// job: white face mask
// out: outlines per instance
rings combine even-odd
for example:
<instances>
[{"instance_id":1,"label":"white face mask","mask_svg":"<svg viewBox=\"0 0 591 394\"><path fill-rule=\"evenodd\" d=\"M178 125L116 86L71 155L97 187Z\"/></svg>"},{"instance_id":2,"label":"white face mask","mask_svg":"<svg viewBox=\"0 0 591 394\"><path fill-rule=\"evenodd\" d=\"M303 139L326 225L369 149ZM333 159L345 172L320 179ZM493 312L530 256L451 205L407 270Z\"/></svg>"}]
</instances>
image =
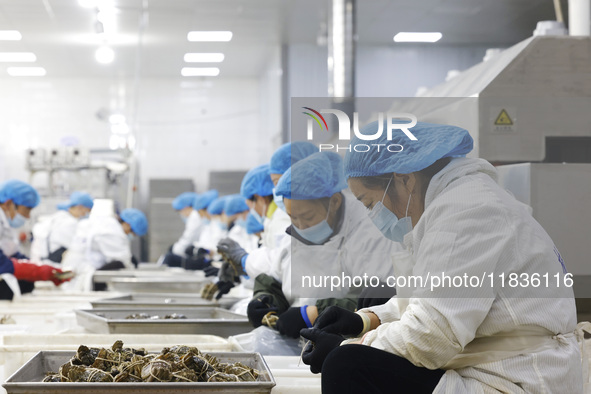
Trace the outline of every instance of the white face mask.
<instances>
[{"instance_id":1,"label":"white face mask","mask_svg":"<svg viewBox=\"0 0 591 394\"><path fill-rule=\"evenodd\" d=\"M392 212L383 205L384 200L392 179L391 178L387 186L381 201L377 203L369 213L369 217L376 226L385 237L393 241L402 243L405 235L411 231L412 231L412 221L408 214L408 210L412 194L410 194L406 209L405 217L400 219Z\"/></svg>"}]
</instances>

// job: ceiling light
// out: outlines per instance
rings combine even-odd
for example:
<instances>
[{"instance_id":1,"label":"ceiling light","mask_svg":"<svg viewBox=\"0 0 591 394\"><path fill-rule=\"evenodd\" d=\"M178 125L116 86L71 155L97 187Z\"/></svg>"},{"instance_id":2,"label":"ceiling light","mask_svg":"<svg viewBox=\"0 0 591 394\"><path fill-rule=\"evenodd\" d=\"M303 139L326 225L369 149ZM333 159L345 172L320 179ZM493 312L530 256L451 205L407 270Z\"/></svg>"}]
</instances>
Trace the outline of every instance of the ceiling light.
<instances>
[{"instance_id":1,"label":"ceiling light","mask_svg":"<svg viewBox=\"0 0 591 394\"><path fill-rule=\"evenodd\" d=\"M44 68L40 67L8 67L7 69L7 73L11 76L44 76L46 75L46 71Z\"/></svg>"},{"instance_id":2,"label":"ceiling light","mask_svg":"<svg viewBox=\"0 0 591 394\"><path fill-rule=\"evenodd\" d=\"M115 55L114 50L107 46L102 46L96 50L95 55L96 60L100 63L105 64L111 63L114 59Z\"/></svg>"},{"instance_id":3,"label":"ceiling light","mask_svg":"<svg viewBox=\"0 0 591 394\"><path fill-rule=\"evenodd\" d=\"M201 62L222 62L224 59L224 53L186 53L184 56L184 61L189 63L196 62L194 63Z\"/></svg>"},{"instance_id":4,"label":"ceiling light","mask_svg":"<svg viewBox=\"0 0 591 394\"><path fill-rule=\"evenodd\" d=\"M36 58L35 54L30 52L0 52L0 62L35 62Z\"/></svg>"},{"instance_id":5,"label":"ceiling light","mask_svg":"<svg viewBox=\"0 0 591 394\"><path fill-rule=\"evenodd\" d=\"M109 122L112 124L119 124L124 123L126 119L124 115L120 114L113 114L109 116Z\"/></svg>"},{"instance_id":6,"label":"ceiling light","mask_svg":"<svg viewBox=\"0 0 591 394\"><path fill-rule=\"evenodd\" d=\"M442 37L442 33L438 32L400 32L394 36L394 42L427 42L431 43L439 41Z\"/></svg>"},{"instance_id":7,"label":"ceiling light","mask_svg":"<svg viewBox=\"0 0 591 394\"><path fill-rule=\"evenodd\" d=\"M233 35L231 31L192 31L187 34L188 41L194 42L197 41L219 41L226 42L231 40Z\"/></svg>"},{"instance_id":8,"label":"ceiling light","mask_svg":"<svg viewBox=\"0 0 591 394\"><path fill-rule=\"evenodd\" d=\"M183 67L181 71L182 76L215 76L219 75L220 70L217 67L205 68Z\"/></svg>"},{"instance_id":9,"label":"ceiling light","mask_svg":"<svg viewBox=\"0 0 591 394\"><path fill-rule=\"evenodd\" d=\"M22 39L22 36L20 32L15 30L0 30L0 40L13 41L18 41Z\"/></svg>"}]
</instances>

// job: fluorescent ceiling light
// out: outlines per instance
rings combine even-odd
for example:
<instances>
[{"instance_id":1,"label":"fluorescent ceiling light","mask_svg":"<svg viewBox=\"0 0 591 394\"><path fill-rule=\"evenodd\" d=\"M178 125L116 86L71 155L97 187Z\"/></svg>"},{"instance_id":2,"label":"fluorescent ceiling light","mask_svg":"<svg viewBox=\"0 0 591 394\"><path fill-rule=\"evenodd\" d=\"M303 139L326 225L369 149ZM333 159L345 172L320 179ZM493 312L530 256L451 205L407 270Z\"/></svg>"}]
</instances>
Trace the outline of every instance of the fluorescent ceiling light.
<instances>
[{"instance_id":1,"label":"fluorescent ceiling light","mask_svg":"<svg viewBox=\"0 0 591 394\"><path fill-rule=\"evenodd\" d=\"M114 51L110 47L104 46L103 46L96 50L95 55L96 60L100 63L105 64L111 63L114 59L115 55Z\"/></svg>"},{"instance_id":2,"label":"fluorescent ceiling light","mask_svg":"<svg viewBox=\"0 0 591 394\"><path fill-rule=\"evenodd\" d=\"M40 67L8 67L7 69L7 73L11 76L44 76L46 75L46 71L44 68Z\"/></svg>"},{"instance_id":3,"label":"fluorescent ceiling light","mask_svg":"<svg viewBox=\"0 0 591 394\"><path fill-rule=\"evenodd\" d=\"M36 58L35 54L30 52L0 52L0 62L35 62Z\"/></svg>"},{"instance_id":4,"label":"fluorescent ceiling light","mask_svg":"<svg viewBox=\"0 0 591 394\"><path fill-rule=\"evenodd\" d=\"M442 37L442 33L438 32L400 32L394 36L394 42L427 42L431 43L439 41Z\"/></svg>"},{"instance_id":5,"label":"fluorescent ceiling light","mask_svg":"<svg viewBox=\"0 0 591 394\"><path fill-rule=\"evenodd\" d=\"M22 36L20 32L15 30L0 30L0 40L13 41L18 41L22 39Z\"/></svg>"},{"instance_id":6,"label":"fluorescent ceiling light","mask_svg":"<svg viewBox=\"0 0 591 394\"><path fill-rule=\"evenodd\" d=\"M199 41L219 41L226 42L231 40L233 35L231 31L190 31L187 36L188 41L194 42Z\"/></svg>"},{"instance_id":7,"label":"fluorescent ceiling light","mask_svg":"<svg viewBox=\"0 0 591 394\"><path fill-rule=\"evenodd\" d=\"M189 63L206 62L222 62L224 59L224 53L186 53L184 56L184 61Z\"/></svg>"},{"instance_id":8,"label":"fluorescent ceiling light","mask_svg":"<svg viewBox=\"0 0 591 394\"><path fill-rule=\"evenodd\" d=\"M205 68L185 67L181 70L182 77L183 76L215 76L219 75L220 70L216 67Z\"/></svg>"}]
</instances>

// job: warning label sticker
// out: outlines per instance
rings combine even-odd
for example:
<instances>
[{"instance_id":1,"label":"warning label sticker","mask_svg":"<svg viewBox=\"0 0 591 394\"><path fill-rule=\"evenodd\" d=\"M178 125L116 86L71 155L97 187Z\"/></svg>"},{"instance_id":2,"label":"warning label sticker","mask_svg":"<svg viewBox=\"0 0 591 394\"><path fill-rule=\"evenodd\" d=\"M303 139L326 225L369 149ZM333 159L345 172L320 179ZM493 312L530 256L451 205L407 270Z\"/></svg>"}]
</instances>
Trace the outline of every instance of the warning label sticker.
<instances>
[{"instance_id":1,"label":"warning label sticker","mask_svg":"<svg viewBox=\"0 0 591 394\"><path fill-rule=\"evenodd\" d=\"M491 110L491 120L493 121L492 130L495 132L516 132L516 117L515 110L511 108L495 108Z\"/></svg>"}]
</instances>

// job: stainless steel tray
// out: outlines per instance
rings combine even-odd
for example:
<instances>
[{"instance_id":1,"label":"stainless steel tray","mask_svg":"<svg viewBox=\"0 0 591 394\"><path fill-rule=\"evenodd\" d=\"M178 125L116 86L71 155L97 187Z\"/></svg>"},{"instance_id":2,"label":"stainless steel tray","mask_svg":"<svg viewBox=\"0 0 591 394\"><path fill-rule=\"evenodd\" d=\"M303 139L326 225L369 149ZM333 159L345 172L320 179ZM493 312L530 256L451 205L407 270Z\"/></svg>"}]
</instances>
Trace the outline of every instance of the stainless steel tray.
<instances>
[{"instance_id":1,"label":"stainless steel tray","mask_svg":"<svg viewBox=\"0 0 591 394\"><path fill-rule=\"evenodd\" d=\"M172 278L113 278L108 280L108 285L110 289L125 293L184 293L199 294L203 286L207 279L198 276L192 277L188 276L183 278L176 277Z\"/></svg>"},{"instance_id":2,"label":"stainless steel tray","mask_svg":"<svg viewBox=\"0 0 591 394\"><path fill-rule=\"evenodd\" d=\"M201 307L199 308L147 308L105 309L75 310L77 322L81 326L92 332L104 334L193 334L214 335L226 337L251 331L252 327L248 321L247 317L221 308L213 308ZM188 319L162 319L158 320L142 319L124 319L130 315L136 313L144 313L162 316L173 312L185 315Z\"/></svg>"},{"instance_id":3,"label":"stainless steel tray","mask_svg":"<svg viewBox=\"0 0 591 394\"><path fill-rule=\"evenodd\" d=\"M197 295L190 295L178 293L173 293L169 294L163 293L154 294L144 293L135 293L126 295L101 299L91 302L93 308L168 308L191 307L220 307L228 309L237 302L241 300L240 298L228 297L223 297L219 300L206 300Z\"/></svg>"},{"instance_id":4,"label":"stainless steel tray","mask_svg":"<svg viewBox=\"0 0 591 394\"><path fill-rule=\"evenodd\" d=\"M42 382L46 372L55 372L76 353L71 351L41 351L7 379L3 386L9 394L52 394L73 393L96 394L106 393L113 394L123 394L140 393L144 394L177 393L203 393L207 392L224 393L269 393L275 385L275 381L265 361L259 353L253 353L210 352L210 354L216 357L222 362L240 362L261 372L258 382L227 382L197 383L179 382L171 383L167 382L149 383L46 383Z\"/></svg>"}]
</instances>

